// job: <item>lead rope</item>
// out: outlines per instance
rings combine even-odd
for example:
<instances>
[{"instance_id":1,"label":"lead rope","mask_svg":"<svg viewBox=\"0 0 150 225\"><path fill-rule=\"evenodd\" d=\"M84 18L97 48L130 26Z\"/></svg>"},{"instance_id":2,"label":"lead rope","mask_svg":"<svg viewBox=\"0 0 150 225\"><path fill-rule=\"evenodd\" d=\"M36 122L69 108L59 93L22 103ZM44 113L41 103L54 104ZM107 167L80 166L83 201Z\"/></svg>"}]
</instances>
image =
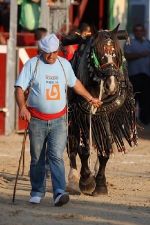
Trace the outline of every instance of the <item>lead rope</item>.
<instances>
[{"instance_id":1,"label":"lead rope","mask_svg":"<svg viewBox=\"0 0 150 225\"><path fill-rule=\"evenodd\" d=\"M92 115L96 113L97 109L98 108L94 108L93 104L91 107L90 114L90 125L89 138L90 136L89 140L90 144L89 142L90 147L90 151L89 162L89 166L91 169L91 154L92 150L91 150L93 146L91 145L93 145L92 142ZM102 80L101 79L100 88L99 99L100 101L102 97L102 93L104 81ZM99 161L98 156L97 154L97 158L94 169L95 173L96 174L98 170Z\"/></svg>"},{"instance_id":2,"label":"lead rope","mask_svg":"<svg viewBox=\"0 0 150 225\"><path fill-rule=\"evenodd\" d=\"M25 130L23 138L22 148L20 157L19 162L18 168L15 181L14 189L13 193L13 197L12 201L14 204L15 199L16 189L18 178L21 164L22 158L23 160L22 172L21 176L23 176L24 172L25 160L25 145L27 134L28 127L28 123L26 120L25 129ZM27 97L26 98L26 103L25 103L27 107L27 101L31 92L31 89L33 85L33 83L35 79L37 71L37 69L39 65L40 61L40 56L39 59L37 61L35 68L34 73L31 84L29 88L29 92Z\"/></svg>"},{"instance_id":3,"label":"lead rope","mask_svg":"<svg viewBox=\"0 0 150 225\"><path fill-rule=\"evenodd\" d=\"M66 124L67 136L68 142L67 140L68 152L68 156L70 160L70 151L69 146L68 131L68 96L67 98L68 94L68 85L66 73L64 68L59 58L57 57L58 60L63 70L66 82L66 106L67 110L66 115Z\"/></svg>"}]
</instances>

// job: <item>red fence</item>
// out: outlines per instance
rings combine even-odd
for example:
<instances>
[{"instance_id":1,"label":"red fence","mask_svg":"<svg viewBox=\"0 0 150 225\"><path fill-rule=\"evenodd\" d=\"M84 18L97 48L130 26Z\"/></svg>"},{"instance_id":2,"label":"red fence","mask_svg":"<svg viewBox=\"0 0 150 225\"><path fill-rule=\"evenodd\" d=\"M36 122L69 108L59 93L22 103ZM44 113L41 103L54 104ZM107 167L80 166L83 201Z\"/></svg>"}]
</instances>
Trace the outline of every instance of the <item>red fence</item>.
<instances>
[{"instance_id":1,"label":"red fence","mask_svg":"<svg viewBox=\"0 0 150 225\"><path fill-rule=\"evenodd\" d=\"M34 38L34 34L32 33L17 33L17 45L18 47L23 46L33 46L33 44L35 40ZM9 37L9 33L2 33L2 34L7 40Z\"/></svg>"}]
</instances>

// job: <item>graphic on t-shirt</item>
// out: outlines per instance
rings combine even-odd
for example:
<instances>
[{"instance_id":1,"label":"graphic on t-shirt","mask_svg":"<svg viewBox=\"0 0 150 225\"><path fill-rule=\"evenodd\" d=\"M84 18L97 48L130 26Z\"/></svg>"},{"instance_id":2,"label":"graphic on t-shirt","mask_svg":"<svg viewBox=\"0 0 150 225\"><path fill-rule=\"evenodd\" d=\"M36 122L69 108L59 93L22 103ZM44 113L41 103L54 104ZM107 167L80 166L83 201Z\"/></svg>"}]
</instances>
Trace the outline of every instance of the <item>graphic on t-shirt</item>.
<instances>
[{"instance_id":1,"label":"graphic on t-shirt","mask_svg":"<svg viewBox=\"0 0 150 225\"><path fill-rule=\"evenodd\" d=\"M52 84L51 89L46 89L46 100L60 100L60 89L59 84Z\"/></svg>"}]
</instances>

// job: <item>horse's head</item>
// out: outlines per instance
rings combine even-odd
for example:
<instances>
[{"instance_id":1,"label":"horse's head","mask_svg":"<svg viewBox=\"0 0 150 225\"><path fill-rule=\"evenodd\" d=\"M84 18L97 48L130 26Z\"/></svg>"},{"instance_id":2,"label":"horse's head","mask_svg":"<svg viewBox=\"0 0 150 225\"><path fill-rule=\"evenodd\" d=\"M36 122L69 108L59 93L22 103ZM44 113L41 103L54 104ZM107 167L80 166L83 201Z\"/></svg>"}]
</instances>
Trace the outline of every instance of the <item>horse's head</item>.
<instances>
[{"instance_id":1,"label":"horse's head","mask_svg":"<svg viewBox=\"0 0 150 225\"><path fill-rule=\"evenodd\" d=\"M102 80L104 82L103 87L103 97L102 99L109 95L113 95L118 89L118 84L119 72L122 62L122 53L121 48L117 35L119 24L118 25L115 29L111 31L105 30L100 30L98 31L95 27L91 27L91 32L93 37L92 46L91 44L90 65L91 63L93 69L91 75L93 81L97 82L98 86Z\"/></svg>"}]
</instances>

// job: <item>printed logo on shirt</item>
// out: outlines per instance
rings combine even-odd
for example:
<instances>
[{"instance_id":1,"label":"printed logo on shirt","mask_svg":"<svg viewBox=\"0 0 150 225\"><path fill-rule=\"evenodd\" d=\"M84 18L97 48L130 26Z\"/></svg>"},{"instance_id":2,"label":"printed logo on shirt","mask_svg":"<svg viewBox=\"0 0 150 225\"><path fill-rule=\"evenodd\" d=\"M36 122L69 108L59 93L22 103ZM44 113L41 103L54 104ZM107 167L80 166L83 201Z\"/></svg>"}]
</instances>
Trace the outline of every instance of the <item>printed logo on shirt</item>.
<instances>
[{"instance_id":1,"label":"printed logo on shirt","mask_svg":"<svg viewBox=\"0 0 150 225\"><path fill-rule=\"evenodd\" d=\"M58 76L56 75L51 76L53 75L46 75L46 79L49 80L58 80Z\"/></svg>"},{"instance_id":2,"label":"printed logo on shirt","mask_svg":"<svg viewBox=\"0 0 150 225\"><path fill-rule=\"evenodd\" d=\"M51 89L46 89L46 100L60 100L60 88L59 84L52 84Z\"/></svg>"}]
</instances>

